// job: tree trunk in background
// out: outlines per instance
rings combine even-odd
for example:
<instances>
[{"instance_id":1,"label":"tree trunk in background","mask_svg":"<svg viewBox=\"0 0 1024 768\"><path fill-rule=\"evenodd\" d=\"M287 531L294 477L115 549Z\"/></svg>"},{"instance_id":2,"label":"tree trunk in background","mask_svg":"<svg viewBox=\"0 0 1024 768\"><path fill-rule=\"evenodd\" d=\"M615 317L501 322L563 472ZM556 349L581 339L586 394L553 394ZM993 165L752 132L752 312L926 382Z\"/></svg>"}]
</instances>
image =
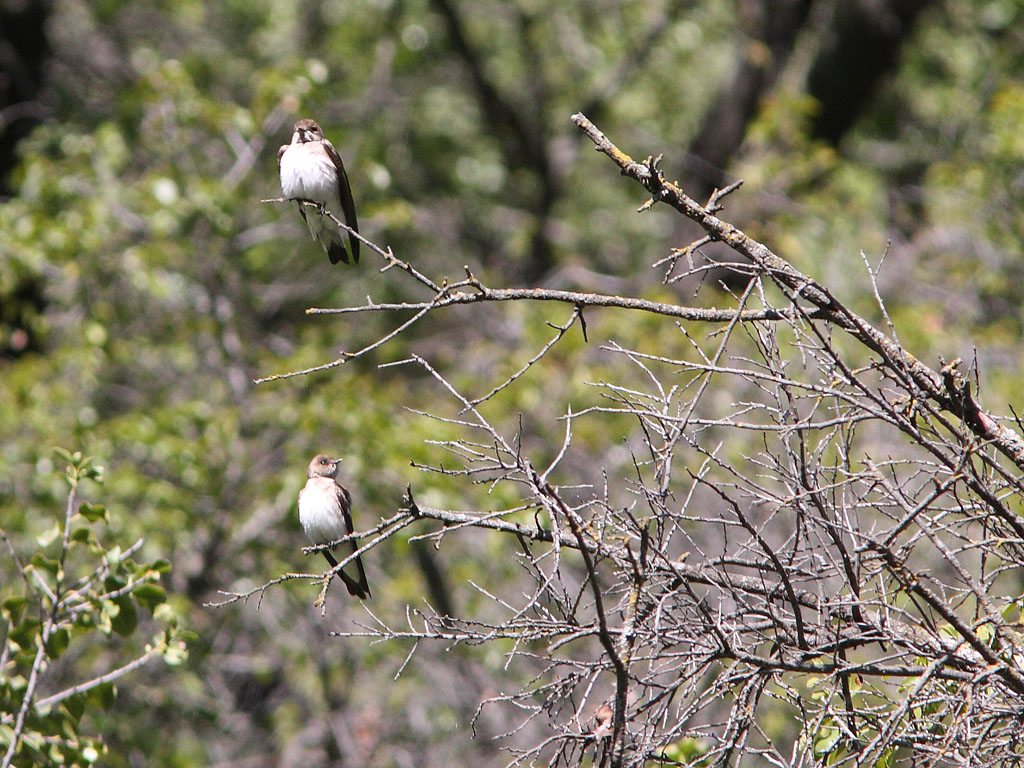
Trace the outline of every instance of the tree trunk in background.
<instances>
[{"instance_id":1,"label":"tree trunk in background","mask_svg":"<svg viewBox=\"0 0 1024 768\"><path fill-rule=\"evenodd\" d=\"M754 0L741 5L740 13L747 18L740 20L751 36L742 50L742 60L732 81L721 93L706 117L703 126L690 146L688 190L698 199L705 199L713 190L728 185L724 168L738 150L746 134L748 124L754 117L765 94L771 89L793 50L795 39L806 20L812 4L811 0Z\"/></svg>"},{"instance_id":2,"label":"tree trunk in background","mask_svg":"<svg viewBox=\"0 0 1024 768\"><path fill-rule=\"evenodd\" d=\"M12 194L6 178L16 162L15 147L44 116L41 104L36 100L42 89L45 66L51 54L45 31L45 25L51 10L51 4L42 0L28 0L18 3L0 3L0 198Z\"/></svg>"},{"instance_id":3,"label":"tree trunk in background","mask_svg":"<svg viewBox=\"0 0 1024 768\"><path fill-rule=\"evenodd\" d=\"M820 109L813 122L813 136L837 145L868 105L877 83L897 65L899 51L920 12L935 0L840 0L807 80L807 92L819 102ZM743 24L750 34L733 81L724 88L689 148L687 185L697 199L704 199L716 188L721 188L732 180L724 171L744 140L748 124L756 116L761 100L770 91L793 51L796 38L807 21L812 4L811 0L755 0L742 5Z\"/></svg>"},{"instance_id":4,"label":"tree trunk in background","mask_svg":"<svg viewBox=\"0 0 1024 768\"><path fill-rule=\"evenodd\" d=\"M913 23L923 9L934 0L840 0L830 30L808 75L807 91L819 101L821 108L813 124L813 135L834 145L838 144L863 111L873 93L877 83L896 66L900 49L912 30Z\"/></svg>"}]
</instances>

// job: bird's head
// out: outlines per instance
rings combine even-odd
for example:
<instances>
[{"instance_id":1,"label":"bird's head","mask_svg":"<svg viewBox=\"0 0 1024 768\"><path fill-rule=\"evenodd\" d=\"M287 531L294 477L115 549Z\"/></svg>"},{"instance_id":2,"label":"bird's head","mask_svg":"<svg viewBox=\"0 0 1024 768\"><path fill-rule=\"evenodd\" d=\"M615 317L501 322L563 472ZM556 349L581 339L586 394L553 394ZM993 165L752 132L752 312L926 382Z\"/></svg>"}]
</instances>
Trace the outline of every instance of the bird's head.
<instances>
[{"instance_id":1,"label":"bird's head","mask_svg":"<svg viewBox=\"0 0 1024 768\"><path fill-rule=\"evenodd\" d=\"M307 118L300 120L295 124L292 143L304 143L314 141L322 141L324 137L321 129L316 121Z\"/></svg>"},{"instance_id":2,"label":"bird's head","mask_svg":"<svg viewBox=\"0 0 1024 768\"><path fill-rule=\"evenodd\" d=\"M328 477L332 478L336 477L338 465L341 463L342 459L338 458L333 458L323 454L319 454L312 459L307 469L307 478L322 477Z\"/></svg>"}]
</instances>

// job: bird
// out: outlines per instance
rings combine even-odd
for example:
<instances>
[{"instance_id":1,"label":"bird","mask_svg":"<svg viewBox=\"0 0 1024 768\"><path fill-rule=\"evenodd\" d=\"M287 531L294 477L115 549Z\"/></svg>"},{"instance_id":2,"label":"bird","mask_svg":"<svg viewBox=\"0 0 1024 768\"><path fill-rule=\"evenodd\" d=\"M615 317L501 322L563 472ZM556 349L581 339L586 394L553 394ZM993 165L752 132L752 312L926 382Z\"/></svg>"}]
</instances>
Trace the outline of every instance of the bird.
<instances>
[{"instance_id":1,"label":"bird","mask_svg":"<svg viewBox=\"0 0 1024 768\"><path fill-rule=\"evenodd\" d=\"M299 520L306 535L313 545L327 544L352 533L354 529L351 514L351 494L337 482L338 465L343 460L319 453L310 462L307 469L307 482L299 494L298 501ZM354 579L342 570L336 571L350 594L361 599L368 599L371 595L361 558L356 555L354 562L359 578ZM332 567L338 566L338 562L328 549L323 549L323 554ZM350 542L353 553L358 552L358 546L354 540Z\"/></svg>"},{"instance_id":2,"label":"bird","mask_svg":"<svg viewBox=\"0 0 1024 768\"><path fill-rule=\"evenodd\" d=\"M327 253L332 264L349 263L341 230L330 218L323 215L327 209L338 216L338 203L346 223L353 231L358 231L358 223L349 181L341 157L329 140L325 139L321 128L316 121L306 118L295 123L291 143L279 147L278 164L282 192L285 199L298 201L299 210L314 240L320 243ZM350 232L348 236L353 263L359 262L359 240ZM316 213L308 213L304 201L316 202L318 206Z\"/></svg>"},{"instance_id":3,"label":"bird","mask_svg":"<svg viewBox=\"0 0 1024 768\"><path fill-rule=\"evenodd\" d=\"M594 729L588 737L588 741L600 741L612 733L614 714L613 708L607 703L602 703L594 713L592 719L593 719Z\"/></svg>"}]
</instances>

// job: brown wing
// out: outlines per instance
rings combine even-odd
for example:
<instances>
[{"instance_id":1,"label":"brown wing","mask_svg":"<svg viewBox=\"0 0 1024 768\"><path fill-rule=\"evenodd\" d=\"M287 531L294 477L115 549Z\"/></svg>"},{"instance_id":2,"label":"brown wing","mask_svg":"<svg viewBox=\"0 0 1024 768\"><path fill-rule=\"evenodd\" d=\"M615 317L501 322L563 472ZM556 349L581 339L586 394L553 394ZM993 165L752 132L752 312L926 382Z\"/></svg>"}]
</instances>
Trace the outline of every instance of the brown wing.
<instances>
[{"instance_id":1,"label":"brown wing","mask_svg":"<svg viewBox=\"0 0 1024 768\"><path fill-rule=\"evenodd\" d=\"M342 576L349 593L362 599L370 598L371 594L361 558L358 556L353 560L358 574L358 579L354 580L346 576ZM345 523L346 531L350 534L355 531L351 515L351 494L342 486L336 484L338 501ZM353 539L350 543L353 554L358 551L359 546Z\"/></svg>"},{"instance_id":2,"label":"brown wing","mask_svg":"<svg viewBox=\"0 0 1024 768\"><path fill-rule=\"evenodd\" d=\"M324 139L322 143L332 161L336 165L339 184L340 203L344 214L346 224L353 230L358 232L358 225L354 203L348 178L340 155L329 141ZM358 264L359 256L359 241L353 234L349 233L349 240L353 261Z\"/></svg>"}]
</instances>

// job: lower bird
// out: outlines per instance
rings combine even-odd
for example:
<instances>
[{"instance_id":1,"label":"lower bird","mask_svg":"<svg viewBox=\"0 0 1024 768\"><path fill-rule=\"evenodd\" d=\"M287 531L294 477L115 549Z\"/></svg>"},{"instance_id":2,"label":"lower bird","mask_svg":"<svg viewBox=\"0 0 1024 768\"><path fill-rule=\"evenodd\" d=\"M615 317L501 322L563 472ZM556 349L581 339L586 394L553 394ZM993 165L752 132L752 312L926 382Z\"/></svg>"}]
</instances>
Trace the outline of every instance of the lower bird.
<instances>
[{"instance_id":1,"label":"lower bird","mask_svg":"<svg viewBox=\"0 0 1024 768\"><path fill-rule=\"evenodd\" d=\"M301 526L311 543L315 545L328 544L352 533L354 529L351 514L351 497L348 491L337 482L338 466L342 460L321 454L313 458L307 469L307 481L298 498L298 509ZM342 570L336 571L350 594L365 600L371 595L361 558L357 555L353 561L358 577L354 579ZM329 550L323 549L323 554L332 567L336 567L338 562ZM353 553L358 551L358 544L353 539L350 544Z\"/></svg>"},{"instance_id":2,"label":"lower bird","mask_svg":"<svg viewBox=\"0 0 1024 768\"><path fill-rule=\"evenodd\" d=\"M328 210L337 217L339 205L347 226L358 232L356 212L349 182L341 157L330 141L326 140L319 125L313 119L302 119L295 124L291 143L280 147L278 154L278 165L282 191L284 198L298 201L299 211L307 225L312 236L326 251L332 264L350 263L341 229L324 212ZM348 238L353 263L359 262L359 240L350 232ZM319 210L308 212L303 200L318 204Z\"/></svg>"}]
</instances>

